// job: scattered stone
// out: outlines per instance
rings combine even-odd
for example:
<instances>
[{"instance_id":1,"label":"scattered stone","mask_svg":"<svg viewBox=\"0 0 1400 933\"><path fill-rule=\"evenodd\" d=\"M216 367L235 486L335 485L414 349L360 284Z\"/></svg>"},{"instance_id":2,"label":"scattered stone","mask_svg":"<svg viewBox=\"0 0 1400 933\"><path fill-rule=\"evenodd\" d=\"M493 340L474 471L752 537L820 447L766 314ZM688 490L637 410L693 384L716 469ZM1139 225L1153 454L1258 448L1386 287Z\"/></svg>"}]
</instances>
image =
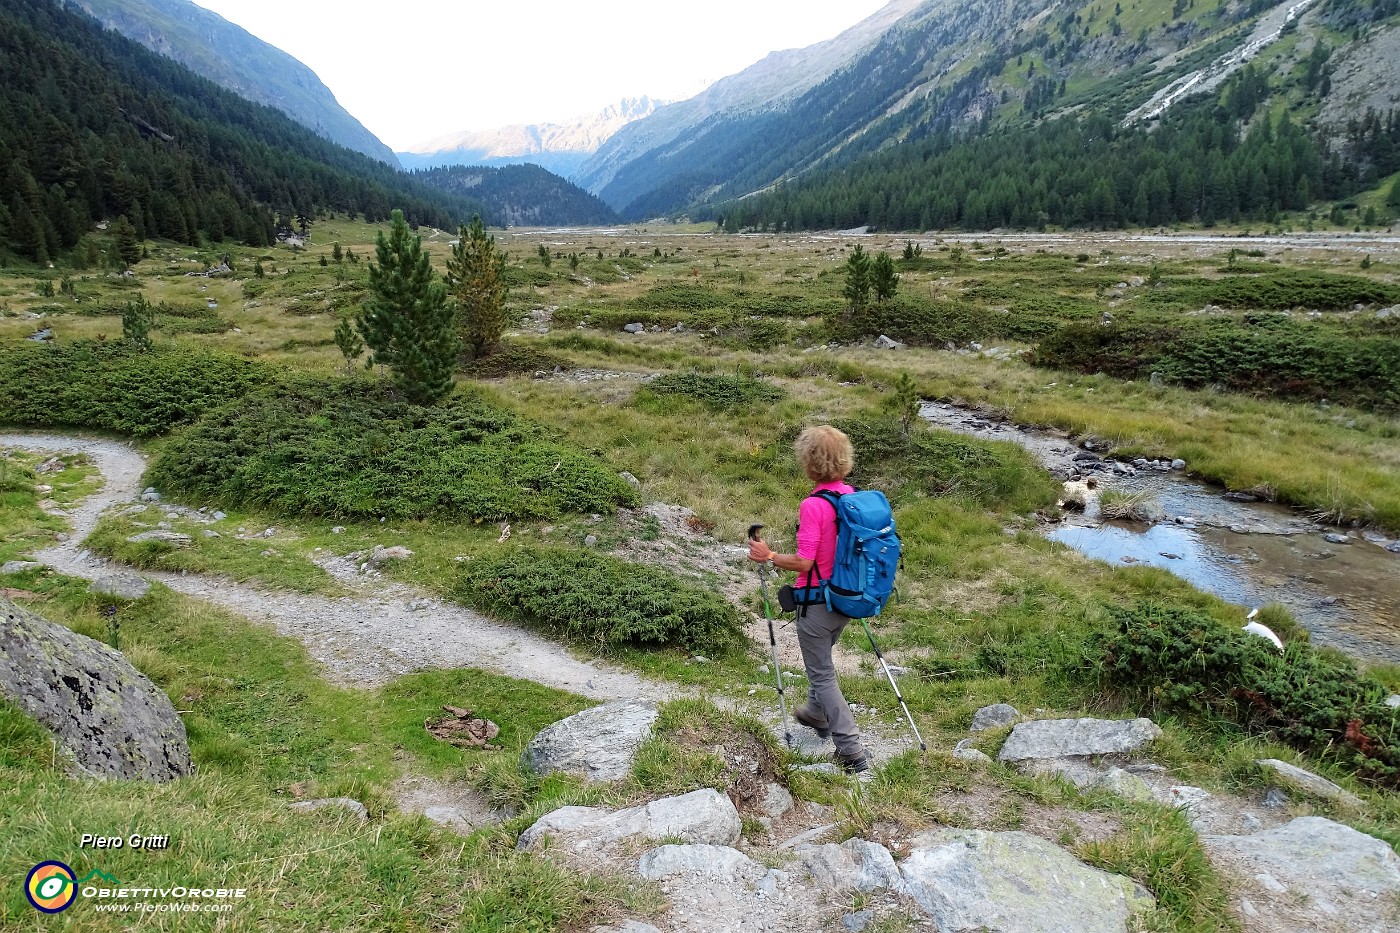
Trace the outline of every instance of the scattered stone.
<instances>
[{"instance_id":1,"label":"scattered stone","mask_svg":"<svg viewBox=\"0 0 1400 933\"><path fill-rule=\"evenodd\" d=\"M1177 471L1185 470L1187 465L1184 459L1177 458L1177 459L1172 460L1170 465L1172 470Z\"/></svg>"},{"instance_id":2,"label":"scattered stone","mask_svg":"<svg viewBox=\"0 0 1400 933\"><path fill-rule=\"evenodd\" d=\"M962 760L984 764L990 764L993 760L987 755L978 749L971 747L972 739L964 739L958 742L952 753L953 757Z\"/></svg>"},{"instance_id":3,"label":"scattered stone","mask_svg":"<svg viewBox=\"0 0 1400 933\"><path fill-rule=\"evenodd\" d=\"M368 564L372 567L376 568L392 560L405 560L411 558L414 552L403 546L384 547L376 545L372 550L368 558Z\"/></svg>"},{"instance_id":4,"label":"scattered stone","mask_svg":"<svg viewBox=\"0 0 1400 933\"><path fill-rule=\"evenodd\" d=\"M0 574L18 574L43 567L42 563L31 561L16 560L14 561L9 561L0 566Z\"/></svg>"},{"instance_id":5,"label":"scattered stone","mask_svg":"<svg viewBox=\"0 0 1400 933\"><path fill-rule=\"evenodd\" d=\"M658 714L656 705L634 699L605 704L588 709L546 727L531 740L523 755L524 764L539 775L562 771L597 781L620 780L629 774L638 746L649 737Z\"/></svg>"},{"instance_id":6,"label":"scattered stone","mask_svg":"<svg viewBox=\"0 0 1400 933\"><path fill-rule=\"evenodd\" d=\"M221 537L220 533L211 529L206 529L202 531L202 536L206 538L216 538Z\"/></svg>"},{"instance_id":7,"label":"scattered stone","mask_svg":"<svg viewBox=\"0 0 1400 933\"><path fill-rule=\"evenodd\" d=\"M1247 503L1260 501L1258 497L1250 493L1239 491L1233 491L1222 494L1222 498L1228 501Z\"/></svg>"},{"instance_id":8,"label":"scattered stone","mask_svg":"<svg viewBox=\"0 0 1400 933\"><path fill-rule=\"evenodd\" d=\"M588 547L596 546L598 540L597 536L593 534L588 534L584 540L584 545Z\"/></svg>"},{"instance_id":9,"label":"scattered stone","mask_svg":"<svg viewBox=\"0 0 1400 933\"><path fill-rule=\"evenodd\" d=\"M126 538L127 542L133 543L156 542L168 544L177 548L189 547L192 543L192 537L188 534L165 530L152 530L131 535Z\"/></svg>"},{"instance_id":10,"label":"scattered stone","mask_svg":"<svg viewBox=\"0 0 1400 933\"><path fill-rule=\"evenodd\" d=\"M814 842L824 837L830 832L837 828L837 824L832 823L818 826L804 831L777 846L778 851L792 850Z\"/></svg>"},{"instance_id":11,"label":"scattered stone","mask_svg":"<svg viewBox=\"0 0 1400 933\"><path fill-rule=\"evenodd\" d=\"M838 775L842 772L833 762L820 762L812 764L801 766L796 769L801 772Z\"/></svg>"},{"instance_id":12,"label":"scattered stone","mask_svg":"<svg viewBox=\"0 0 1400 933\"><path fill-rule=\"evenodd\" d=\"M973 716L970 731L982 731L1011 725L1019 718L1020 714L1013 706L1003 703L999 703L978 709Z\"/></svg>"},{"instance_id":13,"label":"scattered stone","mask_svg":"<svg viewBox=\"0 0 1400 933\"><path fill-rule=\"evenodd\" d=\"M644 880L657 881L676 875L698 876L724 880L756 882L768 873L768 869L735 849L727 846L704 844L677 845L671 844L653 849L642 855L638 864L638 872Z\"/></svg>"},{"instance_id":14,"label":"scattered stone","mask_svg":"<svg viewBox=\"0 0 1400 933\"><path fill-rule=\"evenodd\" d=\"M41 475L51 473L60 472L67 468L63 460L55 457L47 459L35 467L34 473Z\"/></svg>"},{"instance_id":15,"label":"scattered stone","mask_svg":"<svg viewBox=\"0 0 1400 933\"><path fill-rule=\"evenodd\" d=\"M331 529L331 533L337 535L344 533L346 529L344 526L335 526Z\"/></svg>"},{"instance_id":16,"label":"scattered stone","mask_svg":"<svg viewBox=\"0 0 1400 933\"><path fill-rule=\"evenodd\" d=\"M163 782L189 774L193 770L185 728L168 697L115 649L38 616L0 595L0 692L53 734L65 753L84 773L103 778L136 779Z\"/></svg>"},{"instance_id":17,"label":"scattered stone","mask_svg":"<svg viewBox=\"0 0 1400 933\"><path fill-rule=\"evenodd\" d=\"M1048 841L1021 831L997 833L974 830L942 829L920 835L911 841L912 851L900 865L908 894L930 915L939 931L997 930L1036 933L1073 930L1077 933L1125 933L1132 915L1149 909L1156 903L1148 893L1130 879L1090 867Z\"/></svg>"},{"instance_id":18,"label":"scattered stone","mask_svg":"<svg viewBox=\"0 0 1400 933\"><path fill-rule=\"evenodd\" d=\"M628 919L615 926L600 926L592 928L588 933L661 933L656 927L650 924L634 920Z\"/></svg>"},{"instance_id":19,"label":"scattered stone","mask_svg":"<svg viewBox=\"0 0 1400 933\"><path fill-rule=\"evenodd\" d=\"M619 477L634 488L641 488L641 481L629 471L623 471L619 473Z\"/></svg>"},{"instance_id":20,"label":"scattered stone","mask_svg":"<svg viewBox=\"0 0 1400 933\"><path fill-rule=\"evenodd\" d=\"M1350 543L1351 539L1348 535L1337 533L1329 533L1325 535L1325 539L1328 543L1340 545L1345 545Z\"/></svg>"},{"instance_id":21,"label":"scattered stone","mask_svg":"<svg viewBox=\"0 0 1400 933\"><path fill-rule=\"evenodd\" d=\"M1277 787L1271 787L1266 794L1263 803L1266 808L1277 810L1285 808L1289 804L1289 799L1286 793L1281 789Z\"/></svg>"},{"instance_id":22,"label":"scattered stone","mask_svg":"<svg viewBox=\"0 0 1400 933\"><path fill-rule=\"evenodd\" d=\"M361 821L368 820L368 813L364 804L351 798L337 797L294 802L288 808L294 812L309 812L327 808L342 808Z\"/></svg>"},{"instance_id":23,"label":"scattered stone","mask_svg":"<svg viewBox=\"0 0 1400 933\"><path fill-rule=\"evenodd\" d=\"M779 819L793 808L794 802L792 795L786 788L778 784L769 782L765 787L762 799L759 804L759 808L768 818Z\"/></svg>"},{"instance_id":24,"label":"scattered stone","mask_svg":"<svg viewBox=\"0 0 1400 933\"><path fill-rule=\"evenodd\" d=\"M1219 871L1236 882L1238 893L1287 910L1288 929L1325 931L1330 932L1395 930L1395 906L1400 895L1400 858L1388 844L1342 824L1319 817L1301 817L1277 828L1245 836L1203 836L1202 843Z\"/></svg>"},{"instance_id":25,"label":"scattered stone","mask_svg":"<svg viewBox=\"0 0 1400 933\"><path fill-rule=\"evenodd\" d=\"M842 923L844 928L852 933L862 933L875 918L873 910L866 909L842 915Z\"/></svg>"},{"instance_id":26,"label":"scattered stone","mask_svg":"<svg viewBox=\"0 0 1400 933\"><path fill-rule=\"evenodd\" d=\"M149 592L151 584L144 579L133 574L115 573L100 577L89 584L88 591L93 594L109 596L124 600L133 601L141 599Z\"/></svg>"},{"instance_id":27,"label":"scattered stone","mask_svg":"<svg viewBox=\"0 0 1400 933\"><path fill-rule=\"evenodd\" d=\"M798 858L814 880L826 890L870 892L887 889L897 891L903 888L903 880L890 852L883 845L854 837L841 844L807 845L797 847Z\"/></svg>"},{"instance_id":28,"label":"scattered stone","mask_svg":"<svg viewBox=\"0 0 1400 933\"><path fill-rule=\"evenodd\" d=\"M643 332L645 329L645 325L638 322L634 322L626 325L621 329L625 332L634 334Z\"/></svg>"},{"instance_id":29,"label":"scattered stone","mask_svg":"<svg viewBox=\"0 0 1400 933\"><path fill-rule=\"evenodd\" d=\"M1122 754L1133 751L1162 735L1161 729L1149 719L1119 720L1083 719L1040 720L1018 724L997 756L1000 761L1013 762L1037 759L1055 759L1107 754Z\"/></svg>"},{"instance_id":30,"label":"scattered stone","mask_svg":"<svg viewBox=\"0 0 1400 933\"><path fill-rule=\"evenodd\" d=\"M142 502L151 503L161 502L161 494L153 490L148 490L142 494L140 498Z\"/></svg>"},{"instance_id":31,"label":"scattered stone","mask_svg":"<svg viewBox=\"0 0 1400 933\"><path fill-rule=\"evenodd\" d=\"M1255 761L1258 765L1273 772L1273 776L1287 786L1323 799L1332 800L1351 807L1359 807L1364 805L1362 800L1331 781L1303 769L1277 759L1263 759Z\"/></svg>"},{"instance_id":32,"label":"scattered stone","mask_svg":"<svg viewBox=\"0 0 1400 933\"><path fill-rule=\"evenodd\" d=\"M874 343L875 349L890 350L899 350L905 348L905 344L894 340L881 333Z\"/></svg>"},{"instance_id":33,"label":"scattered stone","mask_svg":"<svg viewBox=\"0 0 1400 933\"><path fill-rule=\"evenodd\" d=\"M1400 541L1395 541L1386 546L1386 550L1392 553L1400 554Z\"/></svg>"},{"instance_id":34,"label":"scattered stone","mask_svg":"<svg viewBox=\"0 0 1400 933\"><path fill-rule=\"evenodd\" d=\"M1400 694L1392 694L1385 699L1384 703L1387 707L1394 708L1400 708Z\"/></svg>"},{"instance_id":35,"label":"scattered stone","mask_svg":"<svg viewBox=\"0 0 1400 933\"><path fill-rule=\"evenodd\" d=\"M228 517L225 512L216 510L212 513L211 518L215 521L221 521Z\"/></svg>"},{"instance_id":36,"label":"scattered stone","mask_svg":"<svg viewBox=\"0 0 1400 933\"><path fill-rule=\"evenodd\" d=\"M707 788L676 797L660 799L642 806L616 811L593 807L567 806L548 813L520 835L516 848L525 851L533 850L547 837L553 837L575 853L596 852L628 839L655 840L677 837L687 843L731 846L738 842L742 829L740 818L729 797Z\"/></svg>"}]
</instances>

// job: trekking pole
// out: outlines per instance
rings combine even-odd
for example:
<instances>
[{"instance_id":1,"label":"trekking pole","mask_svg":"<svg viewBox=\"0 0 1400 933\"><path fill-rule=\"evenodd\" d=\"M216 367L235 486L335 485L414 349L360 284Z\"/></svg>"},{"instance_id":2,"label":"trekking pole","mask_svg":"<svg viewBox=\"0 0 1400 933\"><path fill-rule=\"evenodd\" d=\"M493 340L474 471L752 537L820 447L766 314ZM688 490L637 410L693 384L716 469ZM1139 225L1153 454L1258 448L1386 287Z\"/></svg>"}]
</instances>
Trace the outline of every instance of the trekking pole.
<instances>
[{"instance_id":1,"label":"trekking pole","mask_svg":"<svg viewBox=\"0 0 1400 933\"><path fill-rule=\"evenodd\" d=\"M927 747L915 723L911 713L900 691L884 657L874 638L866 619L862 618L861 623L880 664L886 675L920 746L922 752L927 752Z\"/></svg>"},{"instance_id":2,"label":"trekking pole","mask_svg":"<svg viewBox=\"0 0 1400 933\"><path fill-rule=\"evenodd\" d=\"M786 713L785 694L781 668L778 656L774 626L764 568L761 564L758 568L765 617L767 621L777 688L780 702L780 713L784 731L785 742L789 748L793 747L793 741ZM761 523L749 526L748 535L749 540L757 540L759 531L764 527Z\"/></svg>"}]
</instances>

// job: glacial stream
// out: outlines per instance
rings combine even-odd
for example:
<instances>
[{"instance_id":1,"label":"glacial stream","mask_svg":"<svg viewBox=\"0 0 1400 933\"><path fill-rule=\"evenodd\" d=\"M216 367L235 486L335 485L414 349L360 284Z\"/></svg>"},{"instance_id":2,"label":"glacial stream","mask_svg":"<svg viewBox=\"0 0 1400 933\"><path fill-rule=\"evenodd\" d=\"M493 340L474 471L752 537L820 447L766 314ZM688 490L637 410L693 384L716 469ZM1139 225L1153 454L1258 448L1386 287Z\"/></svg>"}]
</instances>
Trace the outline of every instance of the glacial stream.
<instances>
[{"instance_id":1,"label":"glacial stream","mask_svg":"<svg viewBox=\"0 0 1400 933\"><path fill-rule=\"evenodd\" d=\"M1312 634L1314 644L1333 646L1361 659L1400 662L1400 555L1387 549L1397 543L1374 533L1315 524L1293 510L1265 502L1239 502L1223 498L1224 491L1177 471L1138 467L1134 475L1117 475L1112 469L1091 471L1074 457L1086 454L1065 435L997 422L957 406L924 402L920 415L936 427L983 439L1014 441L1029 450L1058 478L1068 478L1077 468L1098 479L1100 487L1147 493L1164 517L1156 523L1102 521L1093 500L1083 513L1068 513L1064 522L1046 527L1047 536L1091 557L1118 565L1142 564L1161 567L1230 602L1249 608L1274 601L1285 605Z\"/></svg>"}]
</instances>

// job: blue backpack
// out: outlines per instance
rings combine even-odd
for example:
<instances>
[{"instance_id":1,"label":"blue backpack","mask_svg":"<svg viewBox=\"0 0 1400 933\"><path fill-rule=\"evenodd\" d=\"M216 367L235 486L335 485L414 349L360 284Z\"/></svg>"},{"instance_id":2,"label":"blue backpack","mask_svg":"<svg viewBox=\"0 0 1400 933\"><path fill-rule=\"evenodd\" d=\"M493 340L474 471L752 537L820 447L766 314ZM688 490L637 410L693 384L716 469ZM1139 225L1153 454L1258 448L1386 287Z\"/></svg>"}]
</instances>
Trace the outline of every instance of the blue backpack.
<instances>
[{"instance_id":1,"label":"blue backpack","mask_svg":"<svg viewBox=\"0 0 1400 933\"><path fill-rule=\"evenodd\" d=\"M895 575L901 564L902 545L896 531L891 507L885 495L877 490L858 491L846 494L826 490L812 494L830 503L836 515L838 535L832 577L821 584L827 608L854 619L878 616L894 590Z\"/></svg>"}]
</instances>

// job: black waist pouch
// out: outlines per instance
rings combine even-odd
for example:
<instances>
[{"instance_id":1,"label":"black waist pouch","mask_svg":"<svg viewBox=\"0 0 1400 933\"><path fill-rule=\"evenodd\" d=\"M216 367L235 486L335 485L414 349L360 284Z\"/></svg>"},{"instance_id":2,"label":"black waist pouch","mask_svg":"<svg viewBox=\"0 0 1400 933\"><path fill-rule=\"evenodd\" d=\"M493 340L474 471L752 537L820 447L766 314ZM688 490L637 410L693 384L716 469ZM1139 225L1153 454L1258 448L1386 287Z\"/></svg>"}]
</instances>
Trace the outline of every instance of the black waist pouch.
<instances>
[{"instance_id":1,"label":"black waist pouch","mask_svg":"<svg viewBox=\"0 0 1400 933\"><path fill-rule=\"evenodd\" d=\"M786 584L779 588L778 593L778 601L781 608L784 612L792 612L796 610L797 606L794 593L794 587L790 584Z\"/></svg>"},{"instance_id":2,"label":"black waist pouch","mask_svg":"<svg viewBox=\"0 0 1400 933\"><path fill-rule=\"evenodd\" d=\"M812 605L825 605L825 586L814 586L797 588L789 584L778 589L778 601L784 612L792 612L803 606Z\"/></svg>"}]
</instances>

